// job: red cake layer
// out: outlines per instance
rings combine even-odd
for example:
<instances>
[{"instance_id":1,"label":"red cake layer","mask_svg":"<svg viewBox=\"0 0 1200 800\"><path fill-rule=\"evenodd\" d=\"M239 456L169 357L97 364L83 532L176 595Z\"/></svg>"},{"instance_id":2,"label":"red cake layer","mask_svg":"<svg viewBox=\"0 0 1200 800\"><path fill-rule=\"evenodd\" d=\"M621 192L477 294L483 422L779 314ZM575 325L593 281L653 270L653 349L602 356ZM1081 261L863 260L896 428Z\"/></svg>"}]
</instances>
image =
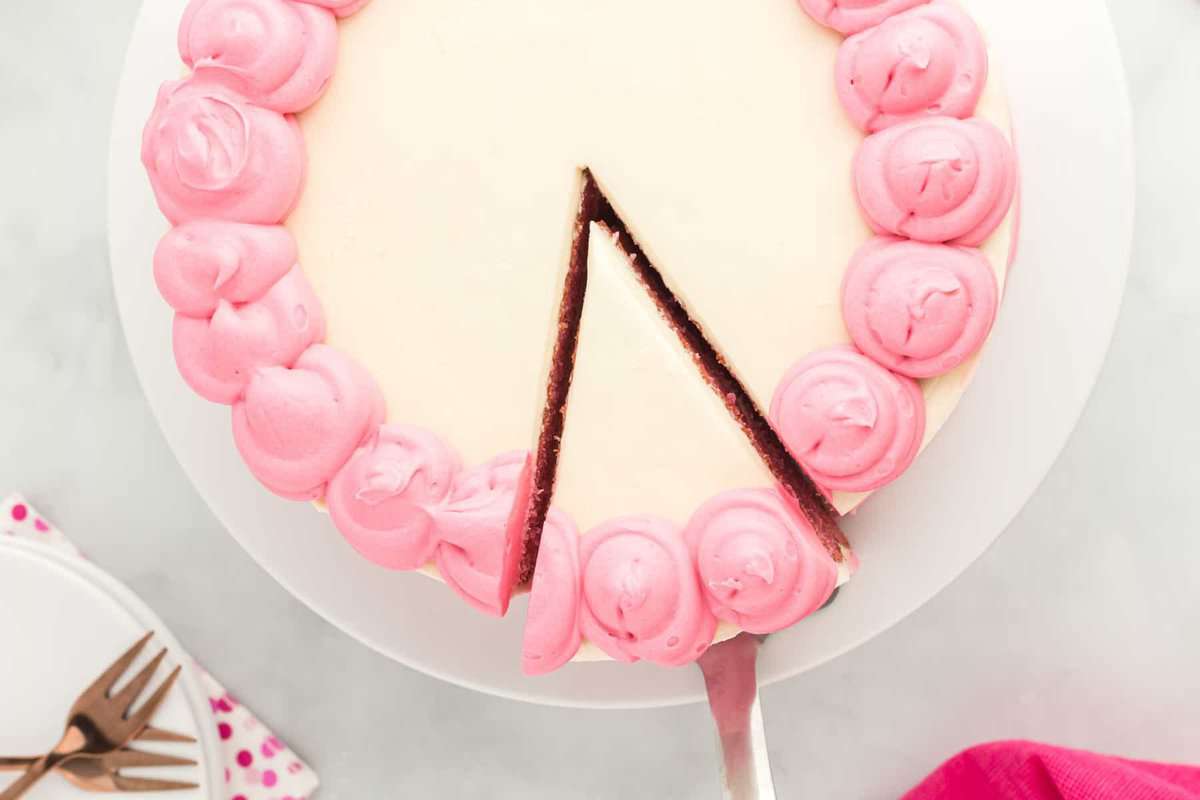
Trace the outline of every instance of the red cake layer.
<instances>
[{"instance_id":1,"label":"red cake layer","mask_svg":"<svg viewBox=\"0 0 1200 800\"><path fill-rule=\"evenodd\" d=\"M547 385L547 393L533 468L532 491L529 501L524 532L524 551L521 563L520 582L525 583L532 579L542 532L552 497L569 393L573 372L586 291L589 250L589 226L597 217L602 199L599 188L586 169L581 176L580 200L569 257Z\"/></svg>"}]
</instances>

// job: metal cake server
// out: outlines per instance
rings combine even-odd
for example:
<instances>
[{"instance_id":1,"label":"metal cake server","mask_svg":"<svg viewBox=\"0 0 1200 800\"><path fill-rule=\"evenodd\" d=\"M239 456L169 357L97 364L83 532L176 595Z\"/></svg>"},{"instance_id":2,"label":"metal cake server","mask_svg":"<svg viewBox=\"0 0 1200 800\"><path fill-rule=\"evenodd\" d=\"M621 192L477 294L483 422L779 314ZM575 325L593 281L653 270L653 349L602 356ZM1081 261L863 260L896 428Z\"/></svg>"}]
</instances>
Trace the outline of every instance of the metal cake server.
<instances>
[{"instance_id":1,"label":"metal cake server","mask_svg":"<svg viewBox=\"0 0 1200 800\"><path fill-rule=\"evenodd\" d=\"M723 798L727 800L775 800L776 796L767 749L765 731L758 690L756 669L758 653L764 637L743 633L731 639L714 645L697 662L704 676L710 708L713 716L723 758L722 773Z\"/></svg>"}]
</instances>

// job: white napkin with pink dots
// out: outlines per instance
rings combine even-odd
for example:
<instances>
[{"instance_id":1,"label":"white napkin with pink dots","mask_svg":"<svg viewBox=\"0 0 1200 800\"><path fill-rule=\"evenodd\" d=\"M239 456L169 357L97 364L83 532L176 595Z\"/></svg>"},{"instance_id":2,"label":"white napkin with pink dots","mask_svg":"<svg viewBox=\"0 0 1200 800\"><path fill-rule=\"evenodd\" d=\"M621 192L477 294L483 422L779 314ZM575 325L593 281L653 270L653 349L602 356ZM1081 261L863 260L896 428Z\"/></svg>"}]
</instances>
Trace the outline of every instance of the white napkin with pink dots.
<instances>
[{"instance_id":1,"label":"white napkin with pink dots","mask_svg":"<svg viewBox=\"0 0 1200 800\"><path fill-rule=\"evenodd\" d=\"M197 672L208 697L220 740L228 800L308 800L318 788L319 780L315 772L289 749L244 706L239 703L213 678L197 664ZM0 503L0 535L14 536L57 547L78 557L83 556L71 541L17 494Z\"/></svg>"}]
</instances>

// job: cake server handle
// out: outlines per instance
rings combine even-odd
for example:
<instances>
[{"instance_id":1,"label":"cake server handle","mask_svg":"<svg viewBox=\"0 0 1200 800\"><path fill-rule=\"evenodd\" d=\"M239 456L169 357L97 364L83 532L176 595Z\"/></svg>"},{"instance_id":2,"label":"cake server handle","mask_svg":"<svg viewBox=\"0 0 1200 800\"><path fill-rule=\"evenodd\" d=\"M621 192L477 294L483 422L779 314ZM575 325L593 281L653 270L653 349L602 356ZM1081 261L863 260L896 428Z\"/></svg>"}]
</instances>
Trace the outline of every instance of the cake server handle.
<instances>
[{"instance_id":1,"label":"cake server handle","mask_svg":"<svg viewBox=\"0 0 1200 800\"><path fill-rule=\"evenodd\" d=\"M714 719L723 762L721 771L724 800L775 800L776 796L768 755L765 730L757 684L756 664L762 638L744 633L734 638L712 646L698 662L704 675L711 713Z\"/></svg>"}]
</instances>

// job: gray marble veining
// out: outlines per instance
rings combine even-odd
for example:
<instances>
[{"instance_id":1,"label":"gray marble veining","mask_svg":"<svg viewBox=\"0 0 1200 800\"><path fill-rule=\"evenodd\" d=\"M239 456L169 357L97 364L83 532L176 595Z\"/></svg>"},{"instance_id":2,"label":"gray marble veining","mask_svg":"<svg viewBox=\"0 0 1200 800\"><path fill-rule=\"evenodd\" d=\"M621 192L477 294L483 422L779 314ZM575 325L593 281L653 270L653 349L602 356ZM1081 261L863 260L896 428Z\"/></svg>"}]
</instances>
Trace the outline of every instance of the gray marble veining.
<instances>
[{"instance_id":1,"label":"gray marble veining","mask_svg":"<svg viewBox=\"0 0 1200 800\"><path fill-rule=\"evenodd\" d=\"M143 596L201 659L314 763L326 783L321 797L686 798L715 796L715 754L703 707L630 713L567 711L524 706L455 689L390 663L331 628L273 583L222 530L183 476L152 420L126 353L111 294L104 239L104 169L109 112L137 0L9 2L0 32L0 491L20 488L94 557ZM1200 377L1200 274L1190 236L1200 227L1200 109L1193 98L1200 73L1200 4L1192 0L1109 0L1129 74L1138 140L1138 225L1129 291L1109 362L1080 426L1047 481L1006 535L955 584L894 630L824 667L765 692L764 700L780 797L893 798L957 748L980 740L1025 736L1145 758L1194 760L1200 752L1200 536L1195 487L1200 480L1200 431L1193 414Z\"/></svg>"}]
</instances>

